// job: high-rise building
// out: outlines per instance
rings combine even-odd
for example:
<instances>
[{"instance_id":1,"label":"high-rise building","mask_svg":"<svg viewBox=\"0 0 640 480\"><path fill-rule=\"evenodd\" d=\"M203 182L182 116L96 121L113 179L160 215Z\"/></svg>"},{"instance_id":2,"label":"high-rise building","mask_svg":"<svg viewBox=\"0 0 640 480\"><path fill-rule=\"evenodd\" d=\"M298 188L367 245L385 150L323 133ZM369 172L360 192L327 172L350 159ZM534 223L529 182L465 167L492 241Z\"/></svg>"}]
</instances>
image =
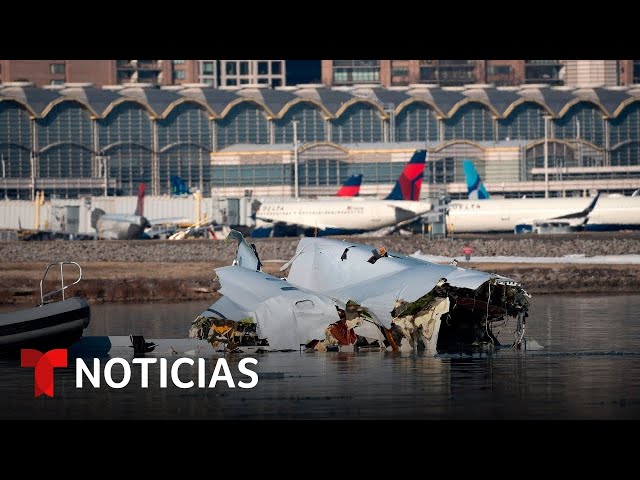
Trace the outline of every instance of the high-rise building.
<instances>
[{"instance_id":1,"label":"high-rise building","mask_svg":"<svg viewBox=\"0 0 640 480\"><path fill-rule=\"evenodd\" d=\"M572 86L591 87L605 85L620 85L619 77L620 75L619 66L619 62L615 60L566 60L565 63L566 72L565 77L565 83Z\"/></svg>"},{"instance_id":2,"label":"high-rise building","mask_svg":"<svg viewBox=\"0 0 640 480\"><path fill-rule=\"evenodd\" d=\"M200 83L215 87L219 86L218 85L218 60L195 60L197 76L195 79L196 83Z\"/></svg>"},{"instance_id":3,"label":"high-rise building","mask_svg":"<svg viewBox=\"0 0 640 480\"><path fill-rule=\"evenodd\" d=\"M0 82L25 81L34 82L37 86L56 85L67 83L90 82L98 86L128 83L144 83L164 85L169 85L173 83L172 72L172 61L168 60L0 60Z\"/></svg>"},{"instance_id":4,"label":"high-rise building","mask_svg":"<svg viewBox=\"0 0 640 480\"><path fill-rule=\"evenodd\" d=\"M37 86L56 85L72 82L92 82L98 85L111 84L115 83L117 74L115 61L103 60L0 60L0 82L23 81L34 82Z\"/></svg>"},{"instance_id":5,"label":"high-rise building","mask_svg":"<svg viewBox=\"0 0 640 480\"><path fill-rule=\"evenodd\" d=\"M514 86L524 84L548 84L552 86L566 85L580 87L628 85L640 82L640 61L630 60L549 60L535 59L533 60L322 60L322 82L328 86L355 86L365 84L379 85L383 87L398 86L407 86L413 84L436 84L442 86L459 86L477 83L489 83L498 86Z\"/></svg>"}]
</instances>

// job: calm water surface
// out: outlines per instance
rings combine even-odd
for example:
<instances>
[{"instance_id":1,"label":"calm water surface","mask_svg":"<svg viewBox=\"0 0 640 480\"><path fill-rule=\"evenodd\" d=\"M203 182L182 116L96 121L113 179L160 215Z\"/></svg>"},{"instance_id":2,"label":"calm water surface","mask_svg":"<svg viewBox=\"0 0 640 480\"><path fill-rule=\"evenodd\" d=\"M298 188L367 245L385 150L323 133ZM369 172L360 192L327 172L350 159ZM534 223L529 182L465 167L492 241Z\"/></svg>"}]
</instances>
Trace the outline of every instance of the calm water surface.
<instances>
[{"instance_id":1,"label":"calm water surface","mask_svg":"<svg viewBox=\"0 0 640 480\"><path fill-rule=\"evenodd\" d=\"M462 356L455 354L432 357L379 352L306 354L296 352L259 354L256 369L260 383L253 389L230 388L223 382L212 388L179 389L170 382L166 390L158 387L159 368L157 364L149 367L149 389L140 389L140 369L134 366L129 386L119 389L86 387L75 389L75 368L55 369L55 398L33 397L33 369L20 368L18 360L0 359L0 418L75 418L308 419L371 419L625 419L640 418L640 303L640 295L608 296L534 296L527 325L527 336L546 347L541 350L520 352L504 349L489 355ZM84 336L142 334L149 338L185 338L190 323L209 303L192 302L183 304L93 305L91 323ZM241 356L231 355L228 359L234 379L248 381L236 368ZM184 380L197 379L196 368L184 365L179 369ZM212 355L207 358L207 384L218 357ZM508 324L499 337L507 344L511 338ZM121 350L115 355L131 358L131 351ZM115 366L114 380L122 370Z\"/></svg>"}]
</instances>

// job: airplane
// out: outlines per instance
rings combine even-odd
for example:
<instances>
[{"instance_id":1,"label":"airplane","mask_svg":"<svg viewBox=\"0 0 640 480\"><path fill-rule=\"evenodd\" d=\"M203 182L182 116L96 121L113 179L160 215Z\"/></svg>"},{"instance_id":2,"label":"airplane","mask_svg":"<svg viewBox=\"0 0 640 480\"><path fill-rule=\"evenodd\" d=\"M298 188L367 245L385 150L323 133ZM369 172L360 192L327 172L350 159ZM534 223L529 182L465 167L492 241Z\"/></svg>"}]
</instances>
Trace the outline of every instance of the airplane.
<instances>
[{"instance_id":1,"label":"airplane","mask_svg":"<svg viewBox=\"0 0 640 480\"><path fill-rule=\"evenodd\" d=\"M471 200L453 200L447 206L447 224L457 233L502 232L526 233L537 232L551 227L556 231L573 231L583 229L600 196L599 192L594 198L579 197L569 198L499 199Z\"/></svg>"},{"instance_id":2,"label":"airplane","mask_svg":"<svg viewBox=\"0 0 640 480\"><path fill-rule=\"evenodd\" d=\"M96 229L97 233L99 239L113 239L122 240L143 238L145 228L151 227L151 223L144 217L144 200L145 186L142 182L139 187L137 207L133 215L129 214L107 214L101 209L97 208L92 211L91 216L91 226Z\"/></svg>"},{"instance_id":3,"label":"airplane","mask_svg":"<svg viewBox=\"0 0 640 480\"><path fill-rule=\"evenodd\" d=\"M491 327L513 317L515 339L512 348L526 348L525 325L530 296L519 283L499 275L447 265L439 265L370 246L341 241L307 237L300 239L294 256L280 268L281 273L291 268L286 280L264 273L255 245L249 245L239 232L232 231L228 238L238 241L236 256L231 265L215 269L222 296L192 322L189 338L207 339L216 350L250 353L260 350L295 350L304 347L306 351L353 350L356 346L405 351L423 350L432 356L441 351L501 347L500 343Z\"/></svg>"},{"instance_id":4,"label":"airplane","mask_svg":"<svg viewBox=\"0 0 640 480\"><path fill-rule=\"evenodd\" d=\"M426 150L416 150L408 164L404 168L389 195L383 199L365 199L361 198L318 200L295 200L283 202L261 202L258 209L254 214L256 225L251 234L254 237L279 236L280 232L288 233L293 229L295 235L302 231L309 234L328 235L362 233L411 221L432 209L432 203L419 201L421 187L426 156Z\"/></svg>"},{"instance_id":5,"label":"airplane","mask_svg":"<svg viewBox=\"0 0 640 480\"><path fill-rule=\"evenodd\" d=\"M167 238L170 240L180 240L185 238L202 237L216 239L225 239L231 228L226 225L219 225L213 221L195 222L187 222L185 226L185 220L180 218L165 219L151 220L153 227L145 232L148 235L152 238ZM353 174L348 178L335 195L337 196L350 197L358 196L363 175L361 174ZM176 195L178 191L189 192L181 178L175 176L171 176L172 190L172 194Z\"/></svg>"},{"instance_id":6,"label":"airplane","mask_svg":"<svg viewBox=\"0 0 640 480\"><path fill-rule=\"evenodd\" d=\"M491 204L467 202L463 200L451 202L448 207L450 213L448 223L452 223L456 232L511 231L522 233L533 231L548 233L582 230L587 231L611 231L640 229L640 197L618 195L602 196L592 200L588 208L582 211L586 202L584 197L529 199L492 199L486 189L472 161L465 159L463 163L470 200L488 200ZM471 217L463 214L463 210L476 213Z\"/></svg>"}]
</instances>

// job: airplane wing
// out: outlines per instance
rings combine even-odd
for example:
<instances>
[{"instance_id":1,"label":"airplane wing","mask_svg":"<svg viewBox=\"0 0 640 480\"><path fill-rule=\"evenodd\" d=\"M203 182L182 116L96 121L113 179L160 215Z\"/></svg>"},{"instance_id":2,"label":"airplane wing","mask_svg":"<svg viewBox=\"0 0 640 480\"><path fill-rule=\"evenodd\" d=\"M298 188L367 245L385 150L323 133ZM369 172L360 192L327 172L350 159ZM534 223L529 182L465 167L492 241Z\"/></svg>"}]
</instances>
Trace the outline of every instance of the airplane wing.
<instances>
[{"instance_id":1,"label":"airplane wing","mask_svg":"<svg viewBox=\"0 0 640 480\"><path fill-rule=\"evenodd\" d=\"M397 217L401 215L406 218L407 217L412 216L414 217L410 219L412 220L418 217L419 215L412 211L401 207L395 206L394 207Z\"/></svg>"},{"instance_id":2,"label":"airplane wing","mask_svg":"<svg viewBox=\"0 0 640 480\"><path fill-rule=\"evenodd\" d=\"M586 208L580 211L562 215L545 218L541 218L522 220L518 221L514 229L515 233L525 233L534 231L538 227L546 228L550 225L570 230L578 229L587 223L589 214L592 212L600 196L599 191L594 198Z\"/></svg>"},{"instance_id":3,"label":"airplane wing","mask_svg":"<svg viewBox=\"0 0 640 480\"><path fill-rule=\"evenodd\" d=\"M190 226L194 223L193 220L189 219L185 217L175 217L171 218L147 219L151 226L163 226L167 225L176 226L174 225L180 226L185 225Z\"/></svg>"},{"instance_id":4,"label":"airplane wing","mask_svg":"<svg viewBox=\"0 0 640 480\"><path fill-rule=\"evenodd\" d=\"M405 219L397 222L396 224L390 227L386 227L390 234L398 230L420 218L432 219L436 219L440 217L441 213L439 211L435 212L431 212L418 214L416 212L400 207L394 206L396 213L396 218L404 217Z\"/></svg>"},{"instance_id":5,"label":"airplane wing","mask_svg":"<svg viewBox=\"0 0 640 480\"><path fill-rule=\"evenodd\" d=\"M590 203L588 207L581 211L561 216L554 217L550 218L553 220L560 219L570 219L583 218L588 216L594 208L600 195L600 192L598 192L591 203Z\"/></svg>"},{"instance_id":6,"label":"airplane wing","mask_svg":"<svg viewBox=\"0 0 640 480\"><path fill-rule=\"evenodd\" d=\"M274 224L294 226L297 226L305 228L317 228L320 230L324 230L328 228L335 228L331 225L320 223L314 223L299 221L291 222L275 221L271 219L259 216L256 216L255 218L264 222Z\"/></svg>"},{"instance_id":7,"label":"airplane wing","mask_svg":"<svg viewBox=\"0 0 640 480\"><path fill-rule=\"evenodd\" d=\"M416 215L415 213L404 209L399 208L396 210L400 210L407 215L412 214L415 216L399 222L394 225L382 228L374 232L384 235L389 235L394 233L400 230L404 227L413 223L416 219L421 218L425 218L430 219L434 214L432 213Z\"/></svg>"}]
</instances>

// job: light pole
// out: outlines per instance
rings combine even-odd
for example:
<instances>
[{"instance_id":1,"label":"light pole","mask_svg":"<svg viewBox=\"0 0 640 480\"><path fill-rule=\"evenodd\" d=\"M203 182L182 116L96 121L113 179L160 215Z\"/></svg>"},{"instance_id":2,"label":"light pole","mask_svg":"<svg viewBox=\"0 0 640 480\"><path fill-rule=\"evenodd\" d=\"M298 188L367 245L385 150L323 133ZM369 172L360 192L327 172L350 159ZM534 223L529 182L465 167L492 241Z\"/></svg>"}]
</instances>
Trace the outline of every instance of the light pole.
<instances>
[{"instance_id":1,"label":"light pole","mask_svg":"<svg viewBox=\"0 0 640 480\"><path fill-rule=\"evenodd\" d=\"M293 130L294 152L294 195L296 199L299 198L299 182L298 161L298 146L297 131L297 127L298 121L293 121Z\"/></svg>"},{"instance_id":2,"label":"light pole","mask_svg":"<svg viewBox=\"0 0 640 480\"><path fill-rule=\"evenodd\" d=\"M548 166L548 134L549 136L548 130L550 115L544 115L544 165L545 187L545 198L549 198L549 187Z\"/></svg>"},{"instance_id":3,"label":"light pole","mask_svg":"<svg viewBox=\"0 0 640 480\"><path fill-rule=\"evenodd\" d=\"M4 183L5 189L4 187L5 193L5 198L8 198L7 193L7 186L5 172L6 174L5 168L5 164L4 155L0 155L0 157L2 160L2 176Z\"/></svg>"},{"instance_id":4,"label":"light pole","mask_svg":"<svg viewBox=\"0 0 640 480\"><path fill-rule=\"evenodd\" d=\"M103 184L104 192L104 196L107 197L108 195L108 158L107 156L103 156L99 159L101 160L101 165L103 169L104 185Z\"/></svg>"},{"instance_id":5,"label":"light pole","mask_svg":"<svg viewBox=\"0 0 640 480\"><path fill-rule=\"evenodd\" d=\"M395 134L395 105L392 103L388 103L384 105L385 111L389 116L389 134L388 136L389 142L394 143L396 135Z\"/></svg>"}]
</instances>

